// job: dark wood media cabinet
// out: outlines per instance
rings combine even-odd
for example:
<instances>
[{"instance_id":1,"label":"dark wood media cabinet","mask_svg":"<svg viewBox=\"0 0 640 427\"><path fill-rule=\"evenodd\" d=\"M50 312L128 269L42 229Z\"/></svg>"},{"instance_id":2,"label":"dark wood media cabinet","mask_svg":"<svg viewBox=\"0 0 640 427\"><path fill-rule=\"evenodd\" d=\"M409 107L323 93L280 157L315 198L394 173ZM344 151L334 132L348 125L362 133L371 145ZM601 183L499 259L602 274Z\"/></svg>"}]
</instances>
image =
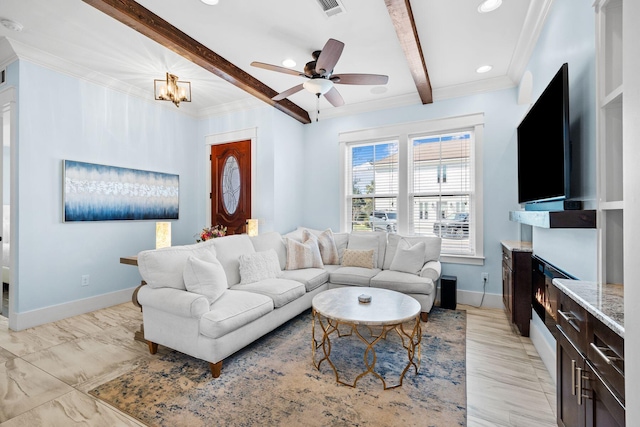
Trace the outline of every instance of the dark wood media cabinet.
<instances>
[{"instance_id":1,"label":"dark wood media cabinet","mask_svg":"<svg viewBox=\"0 0 640 427\"><path fill-rule=\"evenodd\" d=\"M503 293L503 301L507 315L511 323L520 335L529 337L529 328L531 316L531 297L532 293L531 282L532 275L531 244L527 242L511 241L502 241L502 271Z\"/></svg>"}]
</instances>

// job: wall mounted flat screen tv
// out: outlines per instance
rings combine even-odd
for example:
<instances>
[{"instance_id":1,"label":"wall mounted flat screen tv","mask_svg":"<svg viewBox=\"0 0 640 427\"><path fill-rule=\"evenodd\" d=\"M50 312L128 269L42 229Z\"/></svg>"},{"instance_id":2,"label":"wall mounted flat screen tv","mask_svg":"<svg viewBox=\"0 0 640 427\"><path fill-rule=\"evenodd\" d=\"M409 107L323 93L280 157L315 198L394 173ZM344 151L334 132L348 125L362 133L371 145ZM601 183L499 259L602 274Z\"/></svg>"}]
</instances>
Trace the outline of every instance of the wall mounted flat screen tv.
<instances>
[{"instance_id":1,"label":"wall mounted flat screen tv","mask_svg":"<svg viewBox=\"0 0 640 427\"><path fill-rule=\"evenodd\" d=\"M569 105L568 64L564 63L517 128L518 164L518 203L524 203L558 200L570 198L570 172Z\"/></svg>"}]
</instances>

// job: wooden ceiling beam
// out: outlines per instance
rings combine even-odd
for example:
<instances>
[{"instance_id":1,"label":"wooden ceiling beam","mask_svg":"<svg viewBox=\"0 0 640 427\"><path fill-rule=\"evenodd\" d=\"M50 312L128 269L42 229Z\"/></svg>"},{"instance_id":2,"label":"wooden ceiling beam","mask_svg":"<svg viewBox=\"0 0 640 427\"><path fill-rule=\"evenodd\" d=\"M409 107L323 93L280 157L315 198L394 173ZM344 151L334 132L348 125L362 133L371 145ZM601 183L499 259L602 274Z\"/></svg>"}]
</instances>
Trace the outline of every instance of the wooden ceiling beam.
<instances>
[{"instance_id":1,"label":"wooden ceiling beam","mask_svg":"<svg viewBox=\"0 0 640 427\"><path fill-rule=\"evenodd\" d=\"M412 11L409 0L385 0L388 11L405 55L413 78L417 89L423 104L428 104L433 102L432 88L417 31Z\"/></svg>"},{"instance_id":2,"label":"wooden ceiling beam","mask_svg":"<svg viewBox=\"0 0 640 427\"><path fill-rule=\"evenodd\" d=\"M287 99L275 102L271 98L279 94L277 92L222 57L210 49L142 6L133 0L82 0L88 4L155 41L174 52L209 71L217 76L267 103L304 124L311 122L308 112L296 104Z\"/></svg>"}]
</instances>

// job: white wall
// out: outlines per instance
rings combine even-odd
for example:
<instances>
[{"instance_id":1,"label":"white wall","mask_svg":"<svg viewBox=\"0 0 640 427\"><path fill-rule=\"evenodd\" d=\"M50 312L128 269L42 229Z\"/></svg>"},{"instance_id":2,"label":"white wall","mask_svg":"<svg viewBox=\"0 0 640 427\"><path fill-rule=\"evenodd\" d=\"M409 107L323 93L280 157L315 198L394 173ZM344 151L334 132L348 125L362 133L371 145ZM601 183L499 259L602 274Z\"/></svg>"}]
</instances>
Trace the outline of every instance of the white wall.
<instances>
[{"instance_id":1,"label":"white wall","mask_svg":"<svg viewBox=\"0 0 640 427\"><path fill-rule=\"evenodd\" d=\"M155 221L62 223L62 160L68 159L130 168L180 174L180 219L172 223L174 244L189 243L195 230L195 175L194 171L196 120L168 104L143 100L43 68L26 61L19 61L18 136L18 174L13 189L18 191L18 236L12 236L12 244L17 245L18 282L14 286L14 314L28 317L40 309L124 290L139 285L140 276L134 267L119 264L119 257L136 254L155 245ZM81 275L90 274L90 286L81 288Z\"/></svg>"},{"instance_id":2,"label":"white wall","mask_svg":"<svg viewBox=\"0 0 640 427\"><path fill-rule=\"evenodd\" d=\"M323 120L305 126L305 168L304 225L320 229L330 227L335 230L340 229L340 181L338 133L414 121L443 118L484 112L485 122L483 147L484 191L484 254L486 258L483 266L448 264L443 265L443 274L458 276L458 290L479 292L466 302L479 305L483 289L483 283L480 272L489 272L489 281L486 292L494 295L493 301L501 301L497 296L502 294L501 281L501 240L513 240L517 238L519 226L508 219L508 212L517 208L517 185L513 177L517 176L516 157L516 126L526 110L517 104L517 93L515 89L438 101L428 105L417 105L356 115L348 117Z\"/></svg>"}]
</instances>

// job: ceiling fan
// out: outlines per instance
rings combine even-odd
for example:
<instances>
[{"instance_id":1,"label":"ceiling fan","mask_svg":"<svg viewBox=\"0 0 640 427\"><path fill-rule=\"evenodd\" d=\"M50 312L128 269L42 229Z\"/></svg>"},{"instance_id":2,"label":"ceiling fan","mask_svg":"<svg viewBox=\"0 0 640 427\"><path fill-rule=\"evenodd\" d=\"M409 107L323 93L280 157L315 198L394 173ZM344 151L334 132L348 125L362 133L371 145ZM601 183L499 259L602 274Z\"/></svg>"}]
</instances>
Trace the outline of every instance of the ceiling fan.
<instances>
[{"instance_id":1,"label":"ceiling fan","mask_svg":"<svg viewBox=\"0 0 640 427\"><path fill-rule=\"evenodd\" d=\"M303 83L295 86L273 97L273 101L279 101L304 89L316 95L318 99L322 94L335 107L344 105L344 100L333 84L362 85L385 85L388 81L388 76L372 74L333 74L333 70L343 51L344 43L334 39L329 39L322 50L312 52L313 60L305 65L303 73L289 68L254 61L250 64L256 67L287 74L305 77L309 79Z\"/></svg>"}]
</instances>

